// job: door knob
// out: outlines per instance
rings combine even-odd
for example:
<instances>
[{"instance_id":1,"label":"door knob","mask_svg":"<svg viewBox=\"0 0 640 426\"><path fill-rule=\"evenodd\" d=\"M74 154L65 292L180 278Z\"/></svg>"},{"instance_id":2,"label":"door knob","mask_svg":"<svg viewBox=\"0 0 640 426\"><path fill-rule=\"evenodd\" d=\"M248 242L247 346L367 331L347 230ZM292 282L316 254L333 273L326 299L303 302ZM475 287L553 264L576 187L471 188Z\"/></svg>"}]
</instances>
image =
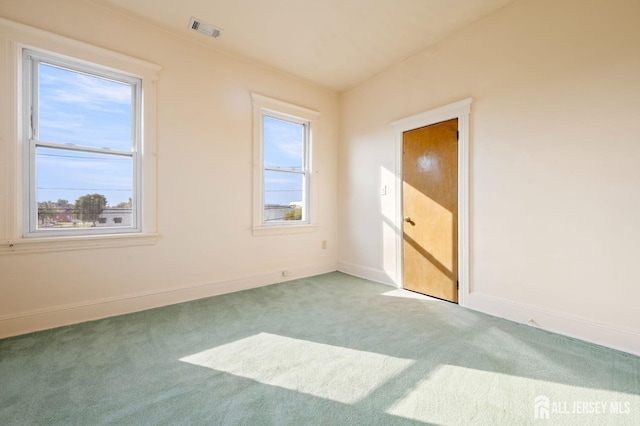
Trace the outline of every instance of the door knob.
<instances>
[{"instance_id":1,"label":"door knob","mask_svg":"<svg viewBox=\"0 0 640 426\"><path fill-rule=\"evenodd\" d=\"M405 222L410 222L408 223L412 222L411 218L409 216L405 216L404 219Z\"/></svg>"}]
</instances>

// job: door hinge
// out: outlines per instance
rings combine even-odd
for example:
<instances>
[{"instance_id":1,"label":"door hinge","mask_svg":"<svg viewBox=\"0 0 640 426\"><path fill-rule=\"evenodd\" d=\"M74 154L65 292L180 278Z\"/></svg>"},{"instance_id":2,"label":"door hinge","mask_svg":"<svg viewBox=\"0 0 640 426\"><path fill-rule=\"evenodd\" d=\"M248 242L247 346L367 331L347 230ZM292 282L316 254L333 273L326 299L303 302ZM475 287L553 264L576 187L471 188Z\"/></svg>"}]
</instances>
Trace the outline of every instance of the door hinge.
<instances>
[{"instance_id":1,"label":"door hinge","mask_svg":"<svg viewBox=\"0 0 640 426\"><path fill-rule=\"evenodd\" d=\"M459 131L456 131L456 138L459 142Z\"/></svg>"},{"instance_id":2,"label":"door hinge","mask_svg":"<svg viewBox=\"0 0 640 426\"><path fill-rule=\"evenodd\" d=\"M459 291L459 282L457 279L456 283L456 287Z\"/></svg>"}]
</instances>

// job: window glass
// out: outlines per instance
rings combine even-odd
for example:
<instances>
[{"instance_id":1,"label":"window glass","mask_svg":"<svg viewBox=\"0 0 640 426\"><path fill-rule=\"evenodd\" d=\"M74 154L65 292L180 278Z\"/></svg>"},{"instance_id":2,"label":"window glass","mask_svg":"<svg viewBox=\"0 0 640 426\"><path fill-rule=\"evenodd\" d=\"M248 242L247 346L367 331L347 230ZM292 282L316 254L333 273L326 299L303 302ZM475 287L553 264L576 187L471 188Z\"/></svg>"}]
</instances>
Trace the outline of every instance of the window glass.
<instances>
[{"instance_id":1,"label":"window glass","mask_svg":"<svg viewBox=\"0 0 640 426\"><path fill-rule=\"evenodd\" d=\"M297 123L275 118L268 116L263 116L264 154L264 163L265 167L274 168L279 168L295 170L302 170L304 166L304 125Z\"/></svg>"},{"instance_id":2,"label":"window glass","mask_svg":"<svg viewBox=\"0 0 640 426\"><path fill-rule=\"evenodd\" d=\"M307 220L307 187L306 182L308 178L307 161L305 154L308 148L308 122L299 121L269 114L263 114L262 118L263 152L263 163L264 167L263 182L263 223L281 222L284 224L303 221Z\"/></svg>"},{"instance_id":3,"label":"window glass","mask_svg":"<svg viewBox=\"0 0 640 426\"><path fill-rule=\"evenodd\" d=\"M39 62L38 73L39 78L38 123L38 139L42 141L53 142L125 151L131 151L132 127L132 89L131 85Z\"/></svg>"},{"instance_id":4,"label":"window glass","mask_svg":"<svg viewBox=\"0 0 640 426\"><path fill-rule=\"evenodd\" d=\"M89 228L94 226L96 220L106 206L126 206L131 214L131 201L133 197L133 162L131 157L69 150L38 147L36 156L38 219L38 228L44 227L50 229L79 228L77 227ZM89 208L94 209L91 215L87 214L87 202L97 196L104 197L104 203L92 204ZM40 209L42 205L50 206L46 210ZM61 214L53 215L56 211Z\"/></svg>"},{"instance_id":5,"label":"window glass","mask_svg":"<svg viewBox=\"0 0 640 426\"><path fill-rule=\"evenodd\" d=\"M29 115L25 121L30 124L29 137L25 144L28 160L25 165L29 172L28 189L28 233L96 233L132 231L139 231L140 227L136 211L140 194L140 180L136 176L140 158L137 152L139 145L136 118L139 114L133 107L139 108L140 103L137 99L140 80L69 60L56 59L48 55L24 50L31 64L26 74L31 89Z\"/></svg>"},{"instance_id":6,"label":"window glass","mask_svg":"<svg viewBox=\"0 0 640 426\"><path fill-rule=\"evenodd\" d=\"M266 170L264 180L264 198L265 202L264 207L264 222L290 220L302 220L304 203L304 174Z\"/></svg>"}]
</instances>

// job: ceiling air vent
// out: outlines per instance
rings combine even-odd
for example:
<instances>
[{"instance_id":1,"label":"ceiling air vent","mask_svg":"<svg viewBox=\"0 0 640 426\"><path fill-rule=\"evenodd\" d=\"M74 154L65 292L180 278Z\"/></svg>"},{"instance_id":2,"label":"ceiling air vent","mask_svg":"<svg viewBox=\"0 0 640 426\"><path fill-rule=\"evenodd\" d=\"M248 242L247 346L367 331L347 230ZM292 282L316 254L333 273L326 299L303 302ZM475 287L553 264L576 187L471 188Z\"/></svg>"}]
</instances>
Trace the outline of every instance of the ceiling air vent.
<instances>
[{"instance_id":1,"label":"ceiling air vent","mask_svg":"<svg viewBox=\"0 0 640 426\"><path fill-rule=\"evenodd\" d=\"M221 34L223 30L222 29L211 24L206 23L194 17L192 17L188 26L193 30L210 37L214 38L218 38Z\"/></svg>"}]
</instances>

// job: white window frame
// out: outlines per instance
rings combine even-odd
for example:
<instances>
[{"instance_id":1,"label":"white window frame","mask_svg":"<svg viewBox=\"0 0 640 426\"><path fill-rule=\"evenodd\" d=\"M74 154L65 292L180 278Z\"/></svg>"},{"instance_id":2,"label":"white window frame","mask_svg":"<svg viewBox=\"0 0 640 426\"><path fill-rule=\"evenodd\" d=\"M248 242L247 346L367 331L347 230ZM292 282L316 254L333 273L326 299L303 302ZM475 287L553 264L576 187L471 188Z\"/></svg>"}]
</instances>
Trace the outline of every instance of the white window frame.
<instances>
[{"instance_id":1,"label":"white window frame","mask_svg":"<svg viewBox=\"0 0 640 426\"><path fill-rule=\"evenodd\" d=\"M0 170L4 171L0 180L0 254L24 253L154 244L157 239L156 202L156 84L161 68L157 65L91 45L0 18L0 91L5 95L0 101ZM26 189L31 182L29 159L28 133L29 125L25 122L27 103L25 97L31 89L25 86L23 53L25 49L55 60L59 63L68 63L75 69L86 67L93 73L98 70L107 76L111 73L140 81L140 115L137 120L141 133L136 153L139 157L138 167L135 171L135 179L139 179L137 228L133 231L122 228L102 228L83 235L54 232L30 232L28 206L30 201L25 194L34 192Z\"/></svg>"},{"instance_id":2,"label":"white window frame","mask_svg":"<svg viewBox=\"0 0 640 426\"><path fill-rule=\"evenodd\" d=\"M310 164L310 123L308 121L262 109L261 114L261 147L264 147L264 119L269 118L299 125L303 127L303 144L302 167L300 170L287 168L269 167L264 164L264 156L262 159L263 169L262 167L263 175L262 179L263 185L266 178L266 173L270 171L274 172L295 174L303 176L302 201L302 216L300 220L296 221L276 220L267 222L264 217L264 204L262 209L261 226L288 226L291 224L310 224L309 203L310 175L311 177ZM264 187L263 189L263 198L264 196Z\"/></svg>"},{"instance_id":3,"label":"white window frame","mask_svg":"<svg viewBox=\"0 0 640 426\"><path fill-rule=\"evenodd\" d=\"M317 137L319 112L286 102L261 95L252 92L254 124L254 158L253 219L253 236L272 235L307 232L314 232L317 228L317 219L315 197L315 183L313 167L314 151L314 141ZM303 125L305 130L305 138L302 171L276 168L268 168L264 166L264 147L263 120L264 116ZM265 222L264 217L264 183L265 171L271 171L304 174L303 215L302 220L290 221L273 221Z\"/></svg>"},{"instance_id":4,"label":"white window frame","mask_svg":"<svg viewBox=\"0 0 640 426\"><path fill-rule=\"evenodd\" d=\"M129 233L142 232L141 216L139 212L141 203L141 159L140 152L142 132L140 124L141 112L141 79L123 74L100 66L81 63L75 60L28 49L23 49L23 120L24 130L23 155L25 216L24 221L24 237L60 236ZM133 167L132 182L132 227L98 227L61 230L39 229L38 222L36 164L36 151L38 147L64 149L74 152L94 153L131 158ZM42 141L38 135L39 125L39 63L48 64L92 76L100 77L127 84L133 89L132 110L132 124L131 147L130 151L120 151L111 149L68 146L62 141Z\"/></svg>"}]
</instances>

